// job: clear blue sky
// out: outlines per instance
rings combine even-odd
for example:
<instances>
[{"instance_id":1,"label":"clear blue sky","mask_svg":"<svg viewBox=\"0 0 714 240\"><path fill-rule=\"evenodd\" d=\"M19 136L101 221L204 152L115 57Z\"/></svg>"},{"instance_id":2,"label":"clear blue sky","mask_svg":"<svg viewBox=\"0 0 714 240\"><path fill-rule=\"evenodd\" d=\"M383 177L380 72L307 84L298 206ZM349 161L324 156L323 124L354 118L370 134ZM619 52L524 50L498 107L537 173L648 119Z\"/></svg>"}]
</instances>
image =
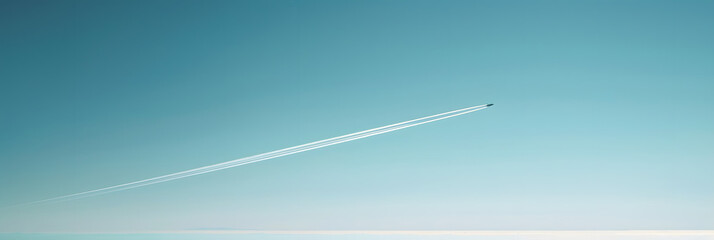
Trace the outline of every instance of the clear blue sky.
<instances>
[{"instance_id":1,"label":"clear blue sky","mask_svg":"<svg viewBox=\"0 0 714 240\"><path fill-rule=\"evenodd\" d=\"M319 230L668 229L714 229L714 38L714 1L201 1L4 1L0 1L0 207L99 188L215 163L468 106L495 102L494 108L447 120L305 153L128 191L0 214L0 231L131 231L205 229Z\"/></svg>"}]
</instances>

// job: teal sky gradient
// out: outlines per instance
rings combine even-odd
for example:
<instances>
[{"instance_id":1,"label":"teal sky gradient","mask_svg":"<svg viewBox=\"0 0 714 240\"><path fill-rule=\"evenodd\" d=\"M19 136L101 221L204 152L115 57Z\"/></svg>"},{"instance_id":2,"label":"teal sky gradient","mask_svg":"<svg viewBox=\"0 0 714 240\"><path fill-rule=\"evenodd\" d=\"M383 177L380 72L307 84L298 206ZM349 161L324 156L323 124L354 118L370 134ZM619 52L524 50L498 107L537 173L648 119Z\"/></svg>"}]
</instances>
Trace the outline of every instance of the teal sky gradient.
<instances>
[{"instance_id":1,"label":"teal sky gradient","mask_svg":"<svg viewBox=\"0 0 714 240\"><path fill-rule=\"evenodd\" d=\"M0 207L43 199L144 179L474 105L496 103L491 109L405 130L204 175L86 199L0 213L0 231L115 232L202 229L317 230L483 230L714 229L714 35L713 1L13 1L0 2Z\"/></svg>"}]
</instances>

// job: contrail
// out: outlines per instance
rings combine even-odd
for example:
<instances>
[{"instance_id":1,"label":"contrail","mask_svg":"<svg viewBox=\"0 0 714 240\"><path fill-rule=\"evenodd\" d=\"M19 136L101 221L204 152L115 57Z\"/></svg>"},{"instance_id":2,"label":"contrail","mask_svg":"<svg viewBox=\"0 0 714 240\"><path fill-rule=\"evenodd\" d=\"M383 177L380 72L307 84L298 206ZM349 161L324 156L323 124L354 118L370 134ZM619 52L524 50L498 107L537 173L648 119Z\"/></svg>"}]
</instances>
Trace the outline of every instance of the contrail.
<instances>
[{"instance_id":1,"label":"contrail","mask_svg":"<svg viewBox=\"0 0 714 240\"><path fill-rule=\"evenodd\" d=\"M14 207L73 200L103 194L135 188L159 183L207 173L270 159L325 147L385 133L436 121L453 117L469 113L487 108L494 104L485 104L461 109L429 116L385 126L336 137L278 150L251 156L220 163L179 172L147 179L98 189L31 202L13 206Z\"/></svg>"}]
</instances>

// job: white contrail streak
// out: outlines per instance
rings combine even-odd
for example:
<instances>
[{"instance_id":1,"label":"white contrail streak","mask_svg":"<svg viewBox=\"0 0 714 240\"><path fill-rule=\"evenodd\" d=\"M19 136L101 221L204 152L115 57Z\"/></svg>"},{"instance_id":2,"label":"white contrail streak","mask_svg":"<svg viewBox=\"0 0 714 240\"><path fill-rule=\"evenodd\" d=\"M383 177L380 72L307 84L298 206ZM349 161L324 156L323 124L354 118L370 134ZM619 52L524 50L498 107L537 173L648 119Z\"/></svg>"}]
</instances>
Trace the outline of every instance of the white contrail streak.
<instances>
[{"instance_id":1,"label":"white contrail streak","mask_svg":"<svg viewBox=\"0 0 714 240\"><path fill-rule=\"evenodd\" d=\"M173 180L230 168L242 165L307 151L341 143L355 140L419 125L465 114L484 109L491 105L479 105L416 119L376 128L354 133L332 138L265 153L202 167L133 182L68 195L17 205L15 206L23 206L54 202L73 200L82 198L140 187Z\"/></svg>"}]
</instances>

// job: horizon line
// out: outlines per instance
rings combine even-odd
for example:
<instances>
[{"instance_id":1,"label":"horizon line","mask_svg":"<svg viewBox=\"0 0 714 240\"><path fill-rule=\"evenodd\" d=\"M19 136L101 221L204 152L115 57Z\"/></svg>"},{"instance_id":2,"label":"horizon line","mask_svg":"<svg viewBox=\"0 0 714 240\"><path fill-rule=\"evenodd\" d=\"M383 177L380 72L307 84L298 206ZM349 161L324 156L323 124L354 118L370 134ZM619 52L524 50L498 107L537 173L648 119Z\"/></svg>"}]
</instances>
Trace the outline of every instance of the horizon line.
<instances>
[{"instance_id":1,"label":"horizon line","mask_svg":"<svg viewBox=\"0 0 714 240\"><path fill-rule=\"evenodd\" d=\"M60 232L56 231L40 232L0 232L0 234L76 234L80 235L85 234L280 234L303 235L453 235L476 236L524 234L529 235L558 234L588 234L643 235L699 235L714 236L714 229L682 230L645 230L641 229L621 230L248 230L229 229L225 230L202 230L148 231L109 231L87 232Z\"/></svg>"}]
</instances>

